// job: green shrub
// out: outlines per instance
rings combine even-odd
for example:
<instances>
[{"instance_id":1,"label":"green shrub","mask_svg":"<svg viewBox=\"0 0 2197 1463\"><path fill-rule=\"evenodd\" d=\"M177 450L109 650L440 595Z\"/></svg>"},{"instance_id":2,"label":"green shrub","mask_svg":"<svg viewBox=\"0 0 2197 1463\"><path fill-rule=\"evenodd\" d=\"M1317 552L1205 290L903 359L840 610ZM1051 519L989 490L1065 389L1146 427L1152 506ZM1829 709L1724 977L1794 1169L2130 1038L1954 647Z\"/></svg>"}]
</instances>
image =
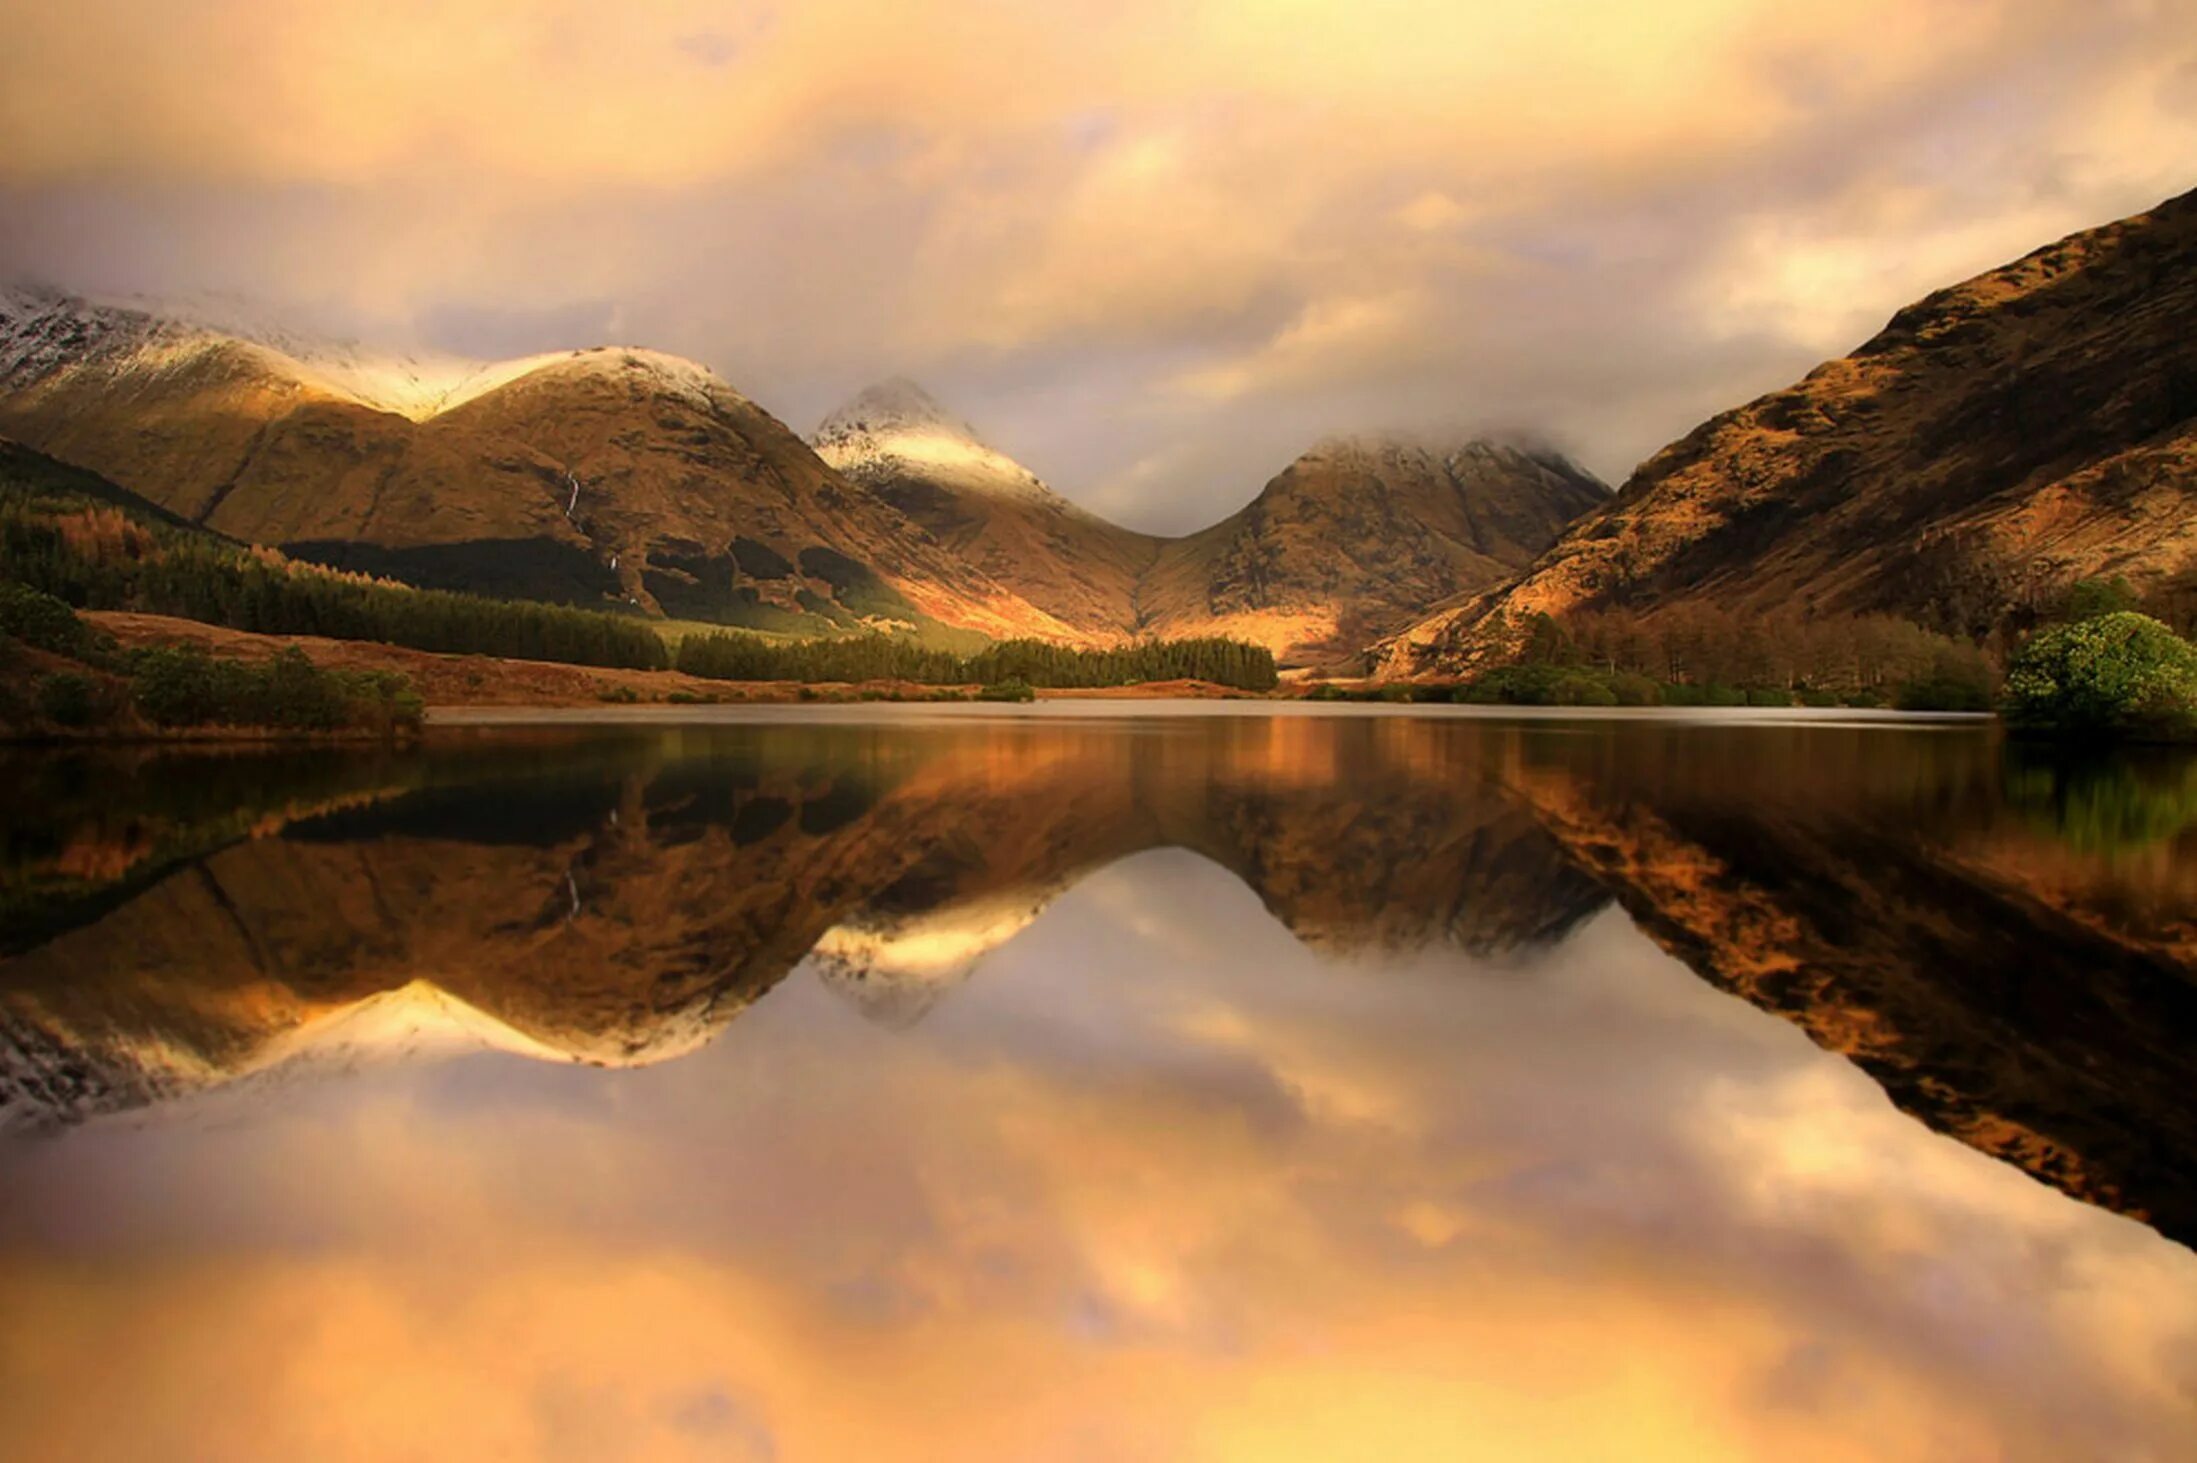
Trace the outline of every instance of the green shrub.
<instances>
[{"instance_id":1,"label":"green shrub","mask_svg":"<svg viewBox=\"0 0 2197 1463\"><path fill-rule=\"evenodd\" d=\"M405 677L392 672L349 674L318 669L299 649L290 645L262 664L216 658L189 647L159 647L140 650L131 657L130 696L140 715L153 724L170 728L207 726L322 731L351 727L383 731L419 726L425 708Z\"/></svg>"},{"instance_id":2,"label":"green shrub","mask_svg":"<svg viewBox=\"0 0 2197 1463\"><path fill-rule=\"evenodd\" d=\"M596 694L598 701L613 704L635 704L641 700L639 692L631 685L618 684L599 688Z\"/></svg>"},{"instance_id":3,"label":"green shrub","mask_svg":"<svg viewBox=\"0 0 2197 1463\"><path fill-rule=\"evenodd\" d=\"M1469 703L1548 706L1613 706L1619 704L1618 696L1596 674L1576 668L1545 664L1525 664L1500 667L1484 673L1465 687L1461 698Z\"/></svg>"},{"instance_id":4,"label":"green shrub","mask_svg":"<svg viewBox=\"0 0 2197 1463\"><path fill-rule=\"evenodd\" d=\"M1747 690L1745 694L1746 705L1753 707L1790 707L1793 703L1793 695L1783 688L1758 687Z\"/></svg>"},{"instance_id":5,"label":"green shrub","mask_svg":"<svg viewBox=\"0 0 2197 1463\"><path fill-rule=\"evenodd\" d=\"M1747 693L1739 688L1719 683L1706 684L1674 683L1664 687L1664 700L1666 705L1692 707L1740 707L1747 705Z\"/></svg>"},{"instance_id":6,"label":"green shrub","mask_svg":"<svg viewBox=\"0 0 2197 1463\"><path fill-rule=\"evenodd\" d=\"M1826 689L1804 688L1797 693L1800 704L1807 707L1824 708L1841 706L1841 700L1837 693Z\"/></svg>"},{"instance_id":7,"label":"green shrub","mask_svg":"<svg viewBox=\"0 0 2197 1463\"><path fill-rule=\"evenodd\" d=\"M1942 650L1935 655L1928 670L1901 683L1894 691L1892 704L1900 710L1985 712L1991 710L1994 703L1993 677L1989 664L1975 651Z\"/></svg>"},{"instance_id":8,"label":"green shrub","mask_svg":"<svg viewBox=\"0 0 2197 1463\"><path fill-rule=\"evenodd\" d=\"M2078 581L2069 588L2059 610L2059 617L2066 621L2076 623L2107 615L2134 611L2140 602L2140 597L2124 575L2110 578L2089 578Z\"/></svg>"},{"instance_id":9,"label":"green shrub","mask_svg":"<svg viewBox=\"0 0 2197 1463\"><path fill-rule=\"evenodd\" d=\"M1035 690L1029 683L1018 678L1011 678L1007 680L982 685L977 695L978 700L988 702L1030 702L1035 700Z\"/></svg>"},{"instance_id":10,"label":"green shrub","mask_svg":"<svg viewBox=\"0 0 2197 1463\"><path fill-rule=\"evenodd\" d=\"M103 649L102 638L63 600L22 583L0 580L0 631L34 648L75 659L88 661L98 659Z\"/></svg>"},{"instance_id":11,"label":"green shrub","mask_svg":"<svg viewBox=\"0 0 2197 1463\"><path fill-rule=\"evenodd\" d=\"M1631 706L1652 706L1664 704L1664 690L1660 683L1644 675L1630 672L1618 672L1608 677L1607 683L1618 705Z\"/></svg>"},{"instance_id":12,"label":"green shrub","mask_svg":"<svg viewBox=\"0 0 2197 1463\"><path fill-rule=\"evenodd\" d=\"M2003 707L2009 724L2024 730L2073 737L2181 740L2197 738L2197 650L2155 619L2129 612L2117 612L2043 630L2016 652L2006 680Z\"/></svg>"},{"instance_id":13,"label":"green shrub","mask_svg":"<svg viewBox=\"0 0 2197 1463\"><path fill-rule=\"evenodd\" d=\"M56 726L78 729L88 726L97 718L100 700L97 684L89 677L75 672L59 672L44 677L37 683L36 700L39 715Z\"/></svg>"},{"instance_id":14,"label":"green shrub","mask_svg":"<svg viewBox=\"0 0 2197 1463\"><path fill-rule=\"evenodd\" d=\"M1262 647L1215 637L1148 642L1102 650L1080 649L1034 640L1006 640L966 655L924 646L904 636L873 634L800 642L775 642L735 631L684 637L674 658L678 670L712 679L743 681L855 682L874 680L901 680L933 685L994 684L1018 679L1035 687L1104 687L1193 678L1241 690L1269 691L1279 683L1271 652Z\"/></svg>"}]
</instances>

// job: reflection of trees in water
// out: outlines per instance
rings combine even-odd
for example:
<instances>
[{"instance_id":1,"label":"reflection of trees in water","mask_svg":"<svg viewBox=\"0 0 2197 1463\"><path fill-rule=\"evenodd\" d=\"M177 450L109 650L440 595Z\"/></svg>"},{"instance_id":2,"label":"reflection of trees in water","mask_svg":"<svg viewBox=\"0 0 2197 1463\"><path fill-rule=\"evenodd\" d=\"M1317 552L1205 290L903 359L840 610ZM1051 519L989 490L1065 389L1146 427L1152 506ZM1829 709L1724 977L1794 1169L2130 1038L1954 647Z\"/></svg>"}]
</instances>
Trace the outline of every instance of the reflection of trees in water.
<instances>
[{"instance_id":1,"label":"reflection of trees in water","mask_svg":"<svg viewBox=\"0 0 2197 1463\"><path fill-rule=\"evenodd\" d=\"M105 778L81 759L13 850L68 846L80 831L159 827L158 852L79 865L79 882L46 908L28 883L18 906L64 932L0 966L0 1099L64 1116L137 1103L248 1071L292 1034L430 977L481 1031L509 1033L514 1049L601 1063L660 1060L705 1042L812 952L831 986L889 1024L914 1021L1088 871L1149 847L1183 846L1229 870L1304 942L1337 954L1443 948L1523 966L1616 896L1644 931L1707 978L1854 1058L1917 1116L2075 1193L2181 1225L2197 1221L2197 1118L2180 1067L2197 1015L2186 917L2128 899L2102 855L2140 844L2155 851L2189 821L2190 762L2022 763L1986 734L1774 727L1520 725L1412 717L1214 718L1135 723L815 725L483 738L393 763L333 755L197 781L168 769ZM2030 820L2050 817L2054 851L2041 858Z\"/></svg>"},{"instance_id":2,"label":"reflection of trees in water","mask_svg":"<svg viewBox=\"0 0 2197 1463\"><path fill-rule=\"evenodd\" d=\"M1751 767L1731 740L1663 727L1601 745L1552 739L1528 744L1513 781L1566 850L1593 870L1647 934L1714 984L1800 1025L1818 1044L1855 1060L1906 1111L2079 1197L2150 1217L2169 1234L2197 1234L2197 1102L2186 1079L2186 1054L2197 1035L2197 935L2190 901L2171 897L2186 881L2187 863L2128 877L2112 859L2080 856L2006 815L1997 745L1990 737L1876 732L1766 740ZM1784 766L1796 781L1782 796L1769 769Z\"/></svg>"},{"instance_id":3,"label":"reflection of trees in water","mask_svg":"<svg viewBox=\"0 0 2197 1463\"><path fill-rule=\"evenodd\" d=\"M2197 752L2170 748L2084 750L2011 744L2007 747L2004 782L2006 802L2034 827L2083 855L2114 855L2146 848L2174 838L2197 821Z\"/></svg>"}]
</instances>

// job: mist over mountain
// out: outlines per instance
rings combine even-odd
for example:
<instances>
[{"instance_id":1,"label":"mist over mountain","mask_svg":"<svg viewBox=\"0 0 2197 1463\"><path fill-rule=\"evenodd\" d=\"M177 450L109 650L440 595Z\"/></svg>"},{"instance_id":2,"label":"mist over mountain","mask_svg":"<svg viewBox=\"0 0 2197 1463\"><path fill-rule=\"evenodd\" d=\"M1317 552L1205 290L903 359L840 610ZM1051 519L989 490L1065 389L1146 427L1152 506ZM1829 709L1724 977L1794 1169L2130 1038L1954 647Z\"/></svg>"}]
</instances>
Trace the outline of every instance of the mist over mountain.
<instances>
[{"instance_id":1,"label":"mist over mountain","mask_svg":"<svg viewBox=\"0 0 2197 1463\"><path fill-rule=\"evenodd\" d=\"M101 475L191 522L298 557L423 585L620 608L676 619L803 635L869 628L1109 644L1140 637L1225 634L1265 644L1288 659L1353 666L1364 645L1448 597L1485 588L1522 565L1603 491L1588 475L1551 453L1485 442L1423 447L1382 439L1322 443L1227 519L1183 540L1164 540L1119 527L1077 506L905 379L862 392L803 442L767 411L695 363L652 351L605 346L494 363L370 352L231 310L217 317L19 290L0 296L0 434Z\"/></svg>"},{"instance_id":2,"label":"mist over mountain","mask_svg":"<svg viewBox=\"0 0 2197 1463\"><path fill-rule=\"evenodd\" d=\"M1853 354L1820 365L1799 382L1715 417L1646 461L1607 504L1579 519L1518 582L1412 625L1387 651L1384 667L1393 674L1465 671L1510 652L1527 617L1601 607L1652 613L1698 603L1751 615L1889 613L1976 638L2047 604L2080 578L2119 575L2147 594L2184 588L2197 570L2197 192L2131 218L2075 234L1908 306Z\"/></svg>"}]
</instances>

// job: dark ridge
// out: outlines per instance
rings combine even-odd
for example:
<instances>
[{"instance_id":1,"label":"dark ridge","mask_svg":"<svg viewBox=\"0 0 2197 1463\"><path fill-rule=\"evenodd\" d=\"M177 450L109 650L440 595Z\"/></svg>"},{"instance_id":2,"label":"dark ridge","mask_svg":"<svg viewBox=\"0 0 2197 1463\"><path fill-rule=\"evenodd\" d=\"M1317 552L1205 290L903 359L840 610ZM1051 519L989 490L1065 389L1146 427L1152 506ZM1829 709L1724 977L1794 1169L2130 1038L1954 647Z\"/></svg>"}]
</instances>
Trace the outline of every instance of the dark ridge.
<instances>
[{"instance_id":1,"label":"dark ridge","mask_svg":"<svg viewBox=\"0 0 2197 1463\"><path fill-rule=\"evenodd\" d=\"M396 580L419 588L448 590L496 598L529 600L594 608L624 601L617 575L585 549L540 537L521 539L486 539L399 548L346 540L297 541L279 546L288 557L340 570Z\"/></svg>"},{"instance_id":2,"label":"dark ridge","mask_svg":"<svg viewBox=\"0 0 2197 1463\"><path fill-rule=\"evenodd\" d=\"M99 501L172 528L189 530L228 542L226 536L193 523L94 472L67 463L8 438L0 437L0 476L13 485L36 491L53 492Z\"/></svg>"}]
</instances>

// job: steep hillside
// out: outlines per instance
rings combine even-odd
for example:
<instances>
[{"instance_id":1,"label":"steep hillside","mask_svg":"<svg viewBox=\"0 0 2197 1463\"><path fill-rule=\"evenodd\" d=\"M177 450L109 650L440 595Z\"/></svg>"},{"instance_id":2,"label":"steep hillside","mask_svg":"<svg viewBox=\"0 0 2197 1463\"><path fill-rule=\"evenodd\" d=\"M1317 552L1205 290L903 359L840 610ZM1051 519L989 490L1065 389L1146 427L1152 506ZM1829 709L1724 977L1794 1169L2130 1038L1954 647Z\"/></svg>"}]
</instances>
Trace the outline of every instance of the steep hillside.
<instances>
[{"instance_id":1,"label":"steep hillside","mask_svg":"<svg viewBox=\"0 0 2197 1463\"><path fill-rule=\"evenodd\" d=\"M1166 541L1116 526L1074 505L903 380L868 390L821 425L813 451L767 412L694 363L646 350L600 348L494 363L378 356L229 317L210 319L18 290L0 293L0 433L109 479L194 524L304 558L437 587L637 609L679 618L806 634L880 624L1103 644L1146 635L1228 634L1263 643L1293 662L1353 664L1366 645L1446 601L1481 590L1524 567L1568 521L1605 498L1601 484L1554 454L1480 441L1452 449L1372 440L1327 441L1295 462L1241 511L1190 538Z\"/></svg>"},{"instance_id":2,"label":"steep hillside","mask_svg":"<svg viewBox=\"0 0 2197 1463\"><path fill-rule=\"evenodd\" d=\"M1100 637L1226 634L1268 646L1287 663L1355 665L1364 647L1447 600L1499 583L1530 563L1572 518L1605 501L1605 486L1555 453L1481 441L1445 448L1392 439L1335 439L1318 444L1268 484L1250 505L1185 539L1163 540L1125 530L1074 506L1018 463L991 448L914 383L902 380L873 387L826 420L813 439L819 454L851 478L875 489L983 572L1078 630Z\"/></svg>"},{"instance_id":3,"label":"steep hillside","mask_svg":"<svg viewBox=\"0 0 2197 1463\"><path fill-rule=\"evenodd\" d=\"M1251 504L1206 530L1166 545L1140 589L1142 624L1161 635L1225 633L1265 643L1287 662L1341 662L1447 600L1484 589L1517 573L1554 540L1567 522L1605 502L1607 490L1598 480L1555 453L1482 440L1446 449L1392 439L1345 438L1322 442L1273 479Z\"/></svg>"},{"instance_id":4,"label":"steep hillside","mask_svg":"<svg viewBox=\"0 0 2197 1463\"><path fill-rule=\"evenodd\" d=\"M1019 463L990 447L915 384L900 378L867 389L823 422L811 440L823 460L900 509L966 562L1070 627L1099 639L1119 638L1137 629L1137 580L1158 556L1161 540L1117 526L1069 502Z\"/></svg>"},{"instance_id":5,"label":"steep hillside","mask_svg":"<svg viewBox=\"0 0 2197 1463\"><path fill-rule=\"evenodd\" d=\"M990 634L1064 634L1064 627L948 552L890 503L834 473L778 421L695 364L649 352L602 348L491 366L375 361L339 351L305 357L186 320L21 291L0 295L0 432L106 477L193 522L298 555L444 587L584 603L627 603L681 617L783 629L933 621Z\"/></svg>"},{"instance_id":6,"label":"steep hillside","mask_svg":"<svg viewBox=\"0 0 2197 1463\"><path fill-rule=\"evenodd\" d=\"M2143 215L2073 236L1907 307L1856 353L1820 366L1799 383L1715 418L1645 462L1608 506L1580 521L1518 583L1415 624L1389 646L1383 665L1392 674L1457 672L1505 654L1524 616L1606 605L1651 612L1700 597L1747 611L1890 612L1972 635L2020 618L2082 576L2125 573L2140 589L2178 586L2197 569L2197 193Z\"/></svg>"}]
</instances>

